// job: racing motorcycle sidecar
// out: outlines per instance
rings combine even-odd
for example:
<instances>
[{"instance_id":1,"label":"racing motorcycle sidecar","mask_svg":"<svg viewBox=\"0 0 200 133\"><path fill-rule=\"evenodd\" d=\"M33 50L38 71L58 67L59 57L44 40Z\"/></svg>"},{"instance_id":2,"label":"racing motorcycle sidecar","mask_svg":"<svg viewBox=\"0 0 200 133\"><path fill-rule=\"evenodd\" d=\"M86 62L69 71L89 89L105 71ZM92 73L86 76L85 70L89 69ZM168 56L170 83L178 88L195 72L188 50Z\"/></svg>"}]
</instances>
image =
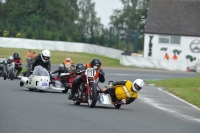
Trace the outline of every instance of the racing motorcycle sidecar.
<instances>
[{"instance_id":1,"label":"racing motorcycle sidecar","mask_svg":"<svg viewBox=\"0 0 200 133\"><path fill-rule=\"evenodd\" d=\"M100 90L97 97L97 103L110 105L114 105L115 108L118 109L122 106L121 105L125 104L122 102L124 101L113 101L111 96L108 94L103 93L103 92L99 85L96 86L100 89L98 90ZM108 85L112 83L114 81L110 81L109 80Z\"/></svg>"},{"instance_id":2,"label":"racing motorcycle sidecar","mask_svg":"<svg viewBox=\"0 0 200 133\"><path fill-rule=\"evenodd\" d=\"M49 73L44 67L40 66L36 66L34 69L34 70L29 77L22 76L24 77L21 78L20 85L21 87L24 86L30 90L31 91L35 90L42 91L46 91L50 89L59 90L64 91L62 90L66 90L65 89L59 81L56 81L52 83L50 77Z\"/></svg>"}]
</instances>

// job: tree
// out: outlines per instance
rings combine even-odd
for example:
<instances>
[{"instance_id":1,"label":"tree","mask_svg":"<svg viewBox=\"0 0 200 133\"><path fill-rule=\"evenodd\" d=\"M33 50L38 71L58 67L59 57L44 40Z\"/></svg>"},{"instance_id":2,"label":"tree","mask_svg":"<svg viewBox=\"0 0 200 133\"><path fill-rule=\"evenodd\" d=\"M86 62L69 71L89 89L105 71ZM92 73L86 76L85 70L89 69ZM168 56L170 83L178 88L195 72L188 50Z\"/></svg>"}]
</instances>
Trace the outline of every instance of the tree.
<instances>
[{"instance_id":1,"label":"tree","mask_svg":"<svg viewBox=\"0 0 200 133\"><path fill-rule=\"evenodd\" d=\"M78 17L78 9L77 0L41 0L43 1L37 0L7 0L6 3L1 3L0 10L1 11L0 18L0 23L1 29L5 29L10 31L10 36L14 36L19 32L21 32L21 34L24 38L28 38L54 40L61 40L65 41L69 40L73 40L74 36L73 31L75 31L76 26L75 26L74 22Z\"/></svg>"},{"instance_id":2,"label":"tree","mask_svg":"<svg viewBox=\"0 0 200 133\"><path fill-rule=\"evenodd\" d=\"M80 10L79 15L79 19L77 21L79 22L77 22L81 30L85 32L83 33L85 37L90 38L90 42L88 42L92 44L97 43L94 41L96 41L95 37L98 38L99 38L101 30L100 18L96 17L95 7L95 3L90 0L80 0L78 4Z\"/></svg>"},{"instance_id":3,"label":"tree","mask_svg":"<svg viewBox=\"0 0 200 133\"><path fill-rule=\"evenodd\" d=\"M146 18L147 14L147 9L149 0L143 0L141 6L142 4L142 6L138 8L138 2L141 0L121 0L121 1L123 5L123 9L121 10L117 9L113 11L113 13L110 18L110 24L118 29L119 33L119 35L121 31L123 33L121 37L119 36L120 38L125 39L125 40L128 44L129 40L132 41L130 38L132 38L132 35L135 34L135 30L137 34L137 30L138 31L142 33L143 33L145 27L145 23L141 23L142 19L141 21L142 18ZM140 43L144 38L144 36L143 35L141 39L140 37Z\"/></svg>"}]
</instances>

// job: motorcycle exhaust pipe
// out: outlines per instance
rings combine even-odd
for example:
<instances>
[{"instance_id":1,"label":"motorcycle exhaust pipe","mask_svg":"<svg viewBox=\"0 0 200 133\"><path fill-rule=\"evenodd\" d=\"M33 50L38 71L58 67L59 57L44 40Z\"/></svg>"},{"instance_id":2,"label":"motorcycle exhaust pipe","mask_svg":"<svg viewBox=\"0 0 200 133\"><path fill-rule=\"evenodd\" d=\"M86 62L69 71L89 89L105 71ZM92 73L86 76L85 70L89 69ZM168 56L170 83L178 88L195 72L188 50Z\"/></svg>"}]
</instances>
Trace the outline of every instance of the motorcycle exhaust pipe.
<instances>
[{"instance_id":1,"label":"motorcycle exhaust pipe","mask_svg":"<svg viewBox=\"0 0 200 133\"><path fill-rule=\"evenodd\" d=\"M23 83L28 84L28 78L26 77L22 77L21 80Z\"/></svg>"}]
</instances>

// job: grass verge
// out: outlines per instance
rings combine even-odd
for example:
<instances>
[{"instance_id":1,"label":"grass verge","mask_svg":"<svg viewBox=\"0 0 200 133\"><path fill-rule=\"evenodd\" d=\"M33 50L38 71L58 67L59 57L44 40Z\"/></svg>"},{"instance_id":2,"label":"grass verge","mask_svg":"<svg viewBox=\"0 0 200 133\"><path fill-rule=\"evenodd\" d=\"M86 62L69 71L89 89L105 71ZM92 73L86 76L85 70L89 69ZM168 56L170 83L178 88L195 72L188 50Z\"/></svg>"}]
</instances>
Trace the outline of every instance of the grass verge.
<instances>
[{"instance_id":1,"label":"grass verge","mask_svg":"<svg viewBox=\"0 0 200 133\"><path fill-rule=\"evenodd\" d=\"M155 81L149 80L145 82L149 84L154 84L159 87L164 87L168 92L172 93L177 96L194 105L195 105L200 108L200 85L199 80L200 82L200 77L196 77L192 78L179 78L175 79L157 80Z\"/></svg>"},{"instance_id":2,"label":"grass verge","mask_svg":"<svg viewBox=\"0 0 200 133\"><path fill-rule=\"evenodd\" d=\"M51 63L54 64L59 64L63 62L66 58L66 57L70 57L73 60L74 64L81 62L85 64L90 62L93 58L97 58L101 59L102 63L102 66L107 67L126 67L121 65L118 59L116 59L105 57L100 55L84 53L74 52L55 51L51 51ZM18 52L20 56L22 59L23 63L27 63L26 62L25 56L28 49L10 48L4 48L0 47L0 57L3 57L8 58L8 56L12 56L14 52ZM32 52L35 51L37 55L38 54L39 54L43 51L41 50L32 50ZM132 68L134 68L133 66Z\"/></svg>"}]
</instances>

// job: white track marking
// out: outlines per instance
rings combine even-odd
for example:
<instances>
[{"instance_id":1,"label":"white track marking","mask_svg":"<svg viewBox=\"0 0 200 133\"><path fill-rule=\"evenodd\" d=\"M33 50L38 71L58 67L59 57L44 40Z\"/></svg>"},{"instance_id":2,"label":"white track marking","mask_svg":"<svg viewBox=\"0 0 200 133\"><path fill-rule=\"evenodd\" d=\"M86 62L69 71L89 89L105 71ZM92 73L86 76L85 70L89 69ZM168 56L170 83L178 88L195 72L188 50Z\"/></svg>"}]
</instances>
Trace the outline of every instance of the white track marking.
<instances>
[{"instance_id":1,"label":"white track marking","mask_svg":"<svg viewBox=\"0 0 200 133\"><path fill-rule=\"evenodd\" d=\"M156 108L161 110L165 112L175 116L179 118L187 121L200 123L200 119L198 118L196 118L192 116L181 114L180 112L170 109L168 109L162 106L163 105L158 103L152 99L144 97L139 98L142 99L144 102L149 104Z\"/></svg>"},{"instance_id":2,"label":"white track marking","mask_svg":"<svg viewBox=\"0 0 200 133\"><path fill-rule=\"evenodd\" d=\"M166 93L171 96L187 104L200 111L200 110L197 106L193 105L182 99L168 92L163 90L164 89L158 88L158 90L159 90Z\"/></svg>"},{"instance_id":3,"label":"white track marking","mask_svg":"<svg viewBox=\"0 0 200 133\"><path fill-rule=\"evenodd\" d=\"M159 103L156 101L150 98L147 98L146 96L144 97L140 97L140 100L141 98L144 102L149 104L156 108L161 110L165 112L175 116L181 119L191 122L195 122L200 123L200 118L196 118L192 116L186 115L178 111L174 110L170 108L170 109L166 107L161 103ZM184 99L179 98L176 96L168 92L163 90L160 88L157 89L159 90L166 93L171 96L185 103L198 110L199 112L200 110L198 107L197 107L183 100Z\"/></svg>"}]
</instances>

